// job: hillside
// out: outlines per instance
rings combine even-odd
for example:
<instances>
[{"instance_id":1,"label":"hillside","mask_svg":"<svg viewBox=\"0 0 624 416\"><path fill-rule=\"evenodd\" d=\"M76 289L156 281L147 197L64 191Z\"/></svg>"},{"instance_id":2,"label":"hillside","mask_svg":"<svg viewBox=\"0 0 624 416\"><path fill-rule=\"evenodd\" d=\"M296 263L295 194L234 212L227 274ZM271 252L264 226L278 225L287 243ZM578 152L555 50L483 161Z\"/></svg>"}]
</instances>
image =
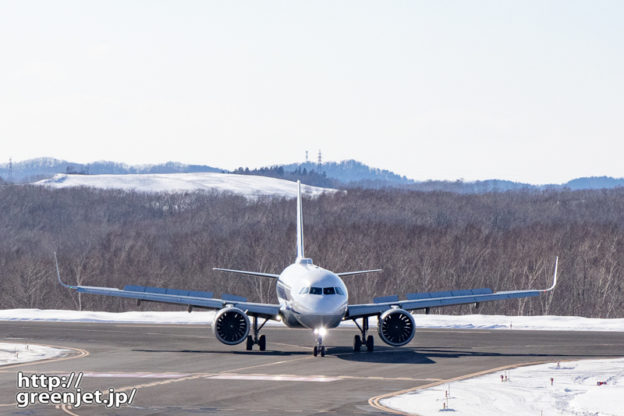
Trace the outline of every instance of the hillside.
<instances>
[{"instance_id":1,"label":"hillside","mask_svg":"<svg viewBox=\"0 0 624 416\"><path fill-rule=\"evenodd\" d=\"M476 194L492 192L523 191L542 191L548 189L567 189L574 190L619 188L624 186L624 178L616 178L604 176L576 178L562 184L535 185L507 180L491 179L474 181L424 180L417 181L397 174L389 170L374 168L354 160L347 160L340 162L326 162L320 165L311 162L290 164L256 168L241 167L232 172L208 165L192 165L175 162L168 162L161 164L133 166L115 162L103 161L83 164L50 158L39 158L20 162L13 163L12 174L7 163L0 165L0 180L15 182L32 182L43 179L47 179L59 173L68 174L98 175L191 173L218 172L271 177L291 181L300 180L304 183L327 188L356 188L373 189L398 188L419 191L438 191L465 194Z\"/></svg>"},{"instance_id":2,"label":"hillside","mask_svg":"<svg viewBox=\"0 0 624 416\"><path fill-rule=\"evenodd\" d=\"M535 298L481 304L478 313L520 315L571 315L620 319L624 313L624 238L624 190L515 192L462 195L454 193L351 189L347 192L326 193L304 201L306 255L322 267L336 271L382 268L383 273L345 278L352 303L370 302L373 297L416 292L487 287L497 290L548 287L551 282L554 258L559 255L560 281L554 292ZM62 274L70 284L121 287L128 284L231 293L262 302L275 302L275 282L260 278L236 277L212 270L214 266L279 274L295 258L296 201L283 198L246 199L234 194L201 192L173 193L142 193L79 187L60 189L29 185L4 185L0 187L0 230L0 309L19 308L83 309L120 311L136 309L136 302L69 293L52 278L54 267L52 252L57 251ZM440 309L442 313L473 312L472 306ZM140 308L180 310L174 307L146 303Z\"/></svg>"},{"instance_id":3,"label":"hillside","mask_svg":"<svg viewBox=\"0 0 624 416\"><path fill-rule=\"evenodd\" d=\"M398 175L388 170L373 168L355 160L346 160L339 162L326 162L320 165L310 162L298 164L290 164L281 166L287 172L294 172L298 170L316 171L324 174L329 178L335 179L345 184L350 184L370 182L376 182L378 186L370 186L373 187L396 186L414 184L415 182L407 177Z\"/></svg>"},{"instance_id":4,"label":"hillside","mask_svg":"<svg viewBox=\"0 0 624 416\"><path fill-rule=\"evenodd\" d=\"M224 170L205 165L191 165L174 162L167 162L162 164L144 165L130 165L108 161L100 161L83 164L52 158L44 157L12 163L12 172L13 180L19 182L31 182L38 179L49 178L56 174L62 173L75 174L73 173L86 174L141 174L164 173L185 173L208 172L221 172ZM6 179L10 177L9 164L0 164L0 177Z\"/></svg>"},{"instance_id":5,"label":"hillside","mask_svg":"<svg viewBox=\"0 0 624 416\"><path fill-rule=\"evenodd\" d=\"M203 172L203 173L144 174L108 175L79 175L57 174L52 178L39 181L34 184L55 188L87 187L101 189L115 189L147 193L170 192L193 192L197 191L216 192L227 192L253 198L264 196L272 196L292 198L296 197L297 191L297 186L295 182L261 176L242 175ZM302 185L302 191L309 196L317 196L324 192L335 192L331 189Z\"/></svg>"}]
</instances>

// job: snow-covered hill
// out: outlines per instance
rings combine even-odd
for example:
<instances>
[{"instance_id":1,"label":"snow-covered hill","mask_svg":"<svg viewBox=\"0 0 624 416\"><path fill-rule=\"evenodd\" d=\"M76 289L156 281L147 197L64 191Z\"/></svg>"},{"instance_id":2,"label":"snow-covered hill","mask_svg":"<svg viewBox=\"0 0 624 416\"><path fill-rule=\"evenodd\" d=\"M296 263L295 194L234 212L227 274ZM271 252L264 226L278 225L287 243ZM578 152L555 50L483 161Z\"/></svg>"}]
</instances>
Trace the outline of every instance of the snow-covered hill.
<instances>
[{"instance_id":1,"label":"snow-covered hill","mask_svg":"<svg viewBox=\"0 0 624 416\"><path fill-rule=\"evenodd\" d=\"M166 192L183 192L204 191L231 192L253 198L261 196L272 196L292 198L296 197L297 191L297 183L289 181L262 176L242 175L205 172L199 173L149 174L105 175L80 175L58 174L52 178L39 181L34 184L58 188L78 187L82 186L103 189L117 189L149 193ZM336 192L332 189L302 185L302 192L308 196L317 196L324 192Z\"/></svg>"}]
</instances>

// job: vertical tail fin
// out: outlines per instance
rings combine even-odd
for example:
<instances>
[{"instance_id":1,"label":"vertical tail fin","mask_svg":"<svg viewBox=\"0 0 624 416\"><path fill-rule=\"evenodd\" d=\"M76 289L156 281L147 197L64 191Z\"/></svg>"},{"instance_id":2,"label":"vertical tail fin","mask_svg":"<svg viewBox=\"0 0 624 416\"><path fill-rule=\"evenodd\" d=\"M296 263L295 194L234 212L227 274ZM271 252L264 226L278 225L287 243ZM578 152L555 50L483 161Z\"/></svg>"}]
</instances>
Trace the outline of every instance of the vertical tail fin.
<instances>
[{"instance_id":1,"label":"vertical tail fin","mask_svg":"<svg viewBox=\"0 0 624 416\"><path fill-rule=\"evenodd\" d=\"M302 208L301 185L300 181L298 179L297 184L298 188L297 201L297 262L301 259L305 258L304 251L303 221Z\"/></svg>"}]
</instances>

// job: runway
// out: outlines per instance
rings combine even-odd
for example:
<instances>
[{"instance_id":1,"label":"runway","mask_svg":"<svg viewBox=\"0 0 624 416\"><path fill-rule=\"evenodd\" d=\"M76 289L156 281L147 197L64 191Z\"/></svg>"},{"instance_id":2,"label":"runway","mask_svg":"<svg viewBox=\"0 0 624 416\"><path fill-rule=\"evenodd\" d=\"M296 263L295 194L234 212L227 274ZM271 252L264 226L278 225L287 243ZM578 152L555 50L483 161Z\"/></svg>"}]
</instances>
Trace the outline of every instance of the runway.
<instances>
[{"instance_id":1,"label":"runway","mask_svg":"<svg viewBox=\"0 0 624 416\"><path fill-rule=\"evenodd\" d=\"M245 351L244 344L231 347L218 343L207 325L151 325L33 322L6 322L0 322L1 341L43 344L75 348L72 354L60 360L0 368L0 414L18 415L90 415L107 414L130 415L185 415L208 414L231 415L374 415L387 413L370 405L368 400L377 396L509 365L550 361L624 356L624 332L570 332L487 330L418 330L413 341L406 347L394 348L383 345L377 336L375 353L353 353L351 346L356 329L342 328L330 331L327 341L328 355L324 358L312 356L312 331L270 327L262 331L267 337L267 352ZM83 372L81 391L130 391L137 388L132 405L111 409L93 405L75 408L39 404L19 410L15 405L18 389L16 385L17 371L29 374L62 375Z\"/></svg>"}]
</instances>

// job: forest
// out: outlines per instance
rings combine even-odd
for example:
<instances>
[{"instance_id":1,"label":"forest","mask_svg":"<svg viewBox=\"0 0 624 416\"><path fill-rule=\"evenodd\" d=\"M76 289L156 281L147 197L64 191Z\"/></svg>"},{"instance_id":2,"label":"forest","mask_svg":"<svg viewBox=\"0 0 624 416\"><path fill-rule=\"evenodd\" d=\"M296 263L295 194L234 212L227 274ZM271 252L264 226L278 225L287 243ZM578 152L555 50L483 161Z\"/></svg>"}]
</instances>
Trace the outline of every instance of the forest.
<instances>
[{"instance_id":1,"label":"forest","mask_svg":"<svg viewBox=\"0 0 624 416\"><path fill-rule=\"evenodd\" d=\"M345 277L351 303L370 302L375 296L455 289L489 287L495 290L546 288L551 284L555 256L559 255L559 284L553 292L536 298L484 303L476 312L473 305L434 309L432 313L474 313L524 315L571 315L608 318L624 317L624 189L572 191L566 190L529 190L476 194L398 190L352 189L304 201L306 255L322 267L337 272L383 267L383 273ZM140 307L130 300L77 294L60 286L56 281L53 252L57 252L62 275L69 284L118 287L128 284L211 291L246 296L249 300L276 303L273 279L233 275L211 270L216 267L278 273L295 259L295 200L274 198L247 199L239 195L223 193L185 193L155 194L82 188L52 190L41 186L0 183L0 309L41 308L121 311L132 310L183 310L179 307L144 302Z\"/></svg>"}]
</instances>

